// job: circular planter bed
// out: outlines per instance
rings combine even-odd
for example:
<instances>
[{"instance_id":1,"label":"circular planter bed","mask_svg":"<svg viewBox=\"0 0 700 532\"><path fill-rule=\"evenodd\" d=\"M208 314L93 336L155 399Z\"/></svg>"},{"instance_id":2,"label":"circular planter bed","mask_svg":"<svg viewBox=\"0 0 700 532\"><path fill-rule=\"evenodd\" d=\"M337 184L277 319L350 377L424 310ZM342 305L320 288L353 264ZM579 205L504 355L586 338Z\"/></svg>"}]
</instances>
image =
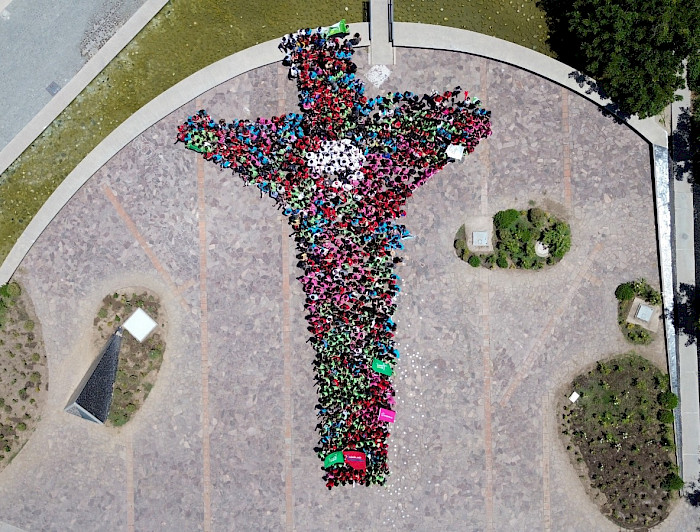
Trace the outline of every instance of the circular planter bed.
<instances>
[{"instance_id":1,"label":"circular planter bed","mask_svg":"<svg viewBox=\"0 0 700 532\"><path fill-rule=\"evenodd\" d=\"M145 289L123 289L106 296L94 320L97 337L95 344L96 350L101 348L119 325L126 321L137 308L142 308L159 326L141 343L124 330L116 378L114 385L112 402L106 425L121 426L128 422L142 406L154 385L163 360L165 349L165 332L167 321L159 299L155 294Z\"/></svg>"},{"instance_id":2,"label":"circular planter bed","mask_svg":"<svg viewBox=\"0 0 700 532\"><path fill-rule=\"evenodd\" d=\"M512 209L497 212L493 217L494 235L492 253L482 253L469 249L469 241L465 226L460 227L455 237L454 246L458 257L475 267L479 266L535 270L558 263L571 248L571 233L569 224L536 207L523 211Z\"/></svg>"},{"instance_id":3,"label":"circular planter bed","mask_svg":"<svg viewBox=\"0 0 700 532\"><path fill-rule=\"evenodd\" d=\"M0 287L0 355L2 362L0 369L0 470L4 469L25 444L35 429L46 401L48 386L48 373L47 362L39 324L28 296L23 292L19 284L13 282Z\"/></svg>"},{"instance_id":4,"label":"circular planter bed","mask_svg":"<svg viewBox=\"0 0 700 532\"><path fill-rule=\"evenodd\" d=\"M675 464L672 409L677 405L677 398L669 390L668 377L644 358L631 353L603 362L598 362L595 368L575 378L565 393L577 392L580 396L574 404L563 397L559 405L561 433L573 464L578 470L588 492L599 506L602 513L617 525L633 529L643 529L656 525L668 516L674 497L673 492L683 487Z\"/></svg>"}]
</instances>

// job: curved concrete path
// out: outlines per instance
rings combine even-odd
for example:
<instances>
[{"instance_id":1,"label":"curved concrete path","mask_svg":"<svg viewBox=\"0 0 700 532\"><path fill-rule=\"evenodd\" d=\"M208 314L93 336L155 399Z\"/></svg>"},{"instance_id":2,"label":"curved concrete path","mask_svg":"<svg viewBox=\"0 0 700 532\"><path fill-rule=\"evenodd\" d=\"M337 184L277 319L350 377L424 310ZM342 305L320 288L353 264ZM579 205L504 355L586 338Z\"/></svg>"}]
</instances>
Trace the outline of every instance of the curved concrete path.
<instances>
[{"instance_id":1,"label":"curved concrete path","mask_svg":"<svg viewBox=\"0 0 700 532\"><path fill-rule=\"evenodd\" d=\"M388 81L370 93L410 89L419 93L460 84L478 96L493 113L494 135L461 164L450 165L410 200L406 222L416 238L408 243L402 268L403 288L396 317L402 357L397 371L398 417L390 442L392 476L387 488L325 490L312 448L316 440L311 361L293 248L286 222L250 188L173 142L175 128L185 116L204 106L215 116L253 118L295 110L297 90L278 63L249 70L211 89L169 93L181 107L133 118L133 130L112 154L100 152L80 169L86 174L35 241L14 274L32 296L45 335L51 384L47 408L36 434L0 477L0 516L25 529L60 530L72 529L183 530L345 530L616 530L589 502L558 440L553 409L563 385L589 362L628 349L617 329L614 286L638 275L659 283L649 145L633 131L600 115L597 106L566 88L513 66L465 53L398 48ZM102 297L116 288L143 284L163 295L171 332L159 380L141 413L121 431L111 431L63 413L65 402L95 354L89 329ZM467 216L528 204L530 199L570 220L576 245L557 267L545 272L493 272L469 268L453 256L452 236ZM698 514L681 504L658 530L681 530L697 522ZM665 349L659 341L644 352L659 365L665 364ZM370 67L365 50L356 53L359 73L365 77Z\"/></svg>"}]
</instances>

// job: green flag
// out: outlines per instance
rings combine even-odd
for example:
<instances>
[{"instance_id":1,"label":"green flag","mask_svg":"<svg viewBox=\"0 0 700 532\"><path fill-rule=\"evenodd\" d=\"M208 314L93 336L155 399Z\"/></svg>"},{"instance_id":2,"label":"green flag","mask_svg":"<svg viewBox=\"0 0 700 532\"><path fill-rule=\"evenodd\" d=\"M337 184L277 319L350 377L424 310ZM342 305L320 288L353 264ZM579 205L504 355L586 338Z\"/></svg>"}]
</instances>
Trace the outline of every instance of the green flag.
<instances>
[{"instance_id":1,"label":"green flag","mask_svg":"<svg viewBox=\"0 0 700 532\"><path fill-rule=\"evenodd\" d=\"M324 461L324 468L330 467L344 463L344 456L342 451L337 451L327 456Z\"/></svg>"},{"instance_id":2,"label":"green flag","mask_svg":"<svg viewBox=\"0 0 700 532\"><path fill-rule=\"evenodd\" d=\"M383 362L375 358L372 363L372 369L378 373L388 376L390 376L393 374L393 370L389 363Z\"/></svg>"},{"instance_id":3,"label":"green flag","mask_svg":"<svg viewBox=\"0 0 700 532\"><path fill-rule=\"evenodd\" d=\"M326 37L331 37L335 35L340 35L349 33L347 25L345 19L342 20L335 24L329 27L326 32Z\"/></svg>"}]
</instances>

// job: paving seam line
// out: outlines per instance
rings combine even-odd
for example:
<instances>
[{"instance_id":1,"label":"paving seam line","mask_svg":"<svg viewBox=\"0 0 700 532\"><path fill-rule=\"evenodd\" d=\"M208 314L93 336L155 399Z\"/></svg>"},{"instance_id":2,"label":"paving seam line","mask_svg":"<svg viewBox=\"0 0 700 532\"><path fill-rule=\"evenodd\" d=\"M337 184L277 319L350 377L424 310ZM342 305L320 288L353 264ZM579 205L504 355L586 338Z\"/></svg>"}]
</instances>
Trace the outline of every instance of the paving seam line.
<instances>
[{"instance_id":1,"label":"paving seam line","mask_svg":"<svg viewBox=\"0 0 700 532\"><path fill-rule=\"evenodd\" d=\"M203 521L202 525L204 532L211 532L212 526L212 506L211 501L212 495L210 434L213 428L211 420L209 393L209 380L210 364L208 356L209 352L207 263L208 250L207 246L206 203L206 190L204 161L203 157L198 157L196 163L197 185L198 244L199 264L200 323L201 385L201 412L200 416L202 427L202 489ZM196 100L196 107L201 108L201 100Z\"/></svg>"},{"instance_id":2,"label":"paving seam line","mask_svg":"<svg viewBox=\"0 0 700 532\"><path fill-rule=\"evenodd\" d=\"M43 132L73 101L87 86L121 51L146 25L166 4L169 0L147 0L119 29L81 69L34 117L0 152L0 175L4 172Z\"/></svg>"}]
</instances>

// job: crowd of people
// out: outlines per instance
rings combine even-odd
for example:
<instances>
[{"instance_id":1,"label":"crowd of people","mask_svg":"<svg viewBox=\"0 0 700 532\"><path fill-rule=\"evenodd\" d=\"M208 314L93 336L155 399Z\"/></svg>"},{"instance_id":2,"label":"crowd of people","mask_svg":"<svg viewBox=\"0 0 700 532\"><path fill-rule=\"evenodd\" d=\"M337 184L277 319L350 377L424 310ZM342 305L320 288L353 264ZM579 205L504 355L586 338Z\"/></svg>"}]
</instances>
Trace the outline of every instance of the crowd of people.
<instances>
[{"instance_id":1,"label":"crowd of people","mask_svg":"<svg viewBox=\"0 0 700 532\"><path fill-rule=\"evenodd\" d=\"M262 194L269 195L289 218L296 243L311 342L316 352L314 364L318 395L319 440L318 455L322 460L339 451L365 452L366 463L359 469L341 461L325 468L324 479L328 488L349 483L384 484L389 473L387 461L390 422L379 419L379 408L391 410L395 403L390 371L376 372L377 363L393 369L400 355L393 342L396 326L392 319L400 281L393 268L402 261L397 255L409 233L405 227L392 220L405 215L404 206L411 193L452 160L445 152L449 145L459 145L471 153L480 140L490 135L490 113L460 88L419 96L411 92L391 92L383 96L368 97L351 59L360 35L342 40L321 29L305 29L285 37L280 45L299 90L300 113L290 113L268 119L216 121L202 109L179 127L177 139L210 160L242 176L245 185L256 185Z\"/></svg>"}]
</instances>

